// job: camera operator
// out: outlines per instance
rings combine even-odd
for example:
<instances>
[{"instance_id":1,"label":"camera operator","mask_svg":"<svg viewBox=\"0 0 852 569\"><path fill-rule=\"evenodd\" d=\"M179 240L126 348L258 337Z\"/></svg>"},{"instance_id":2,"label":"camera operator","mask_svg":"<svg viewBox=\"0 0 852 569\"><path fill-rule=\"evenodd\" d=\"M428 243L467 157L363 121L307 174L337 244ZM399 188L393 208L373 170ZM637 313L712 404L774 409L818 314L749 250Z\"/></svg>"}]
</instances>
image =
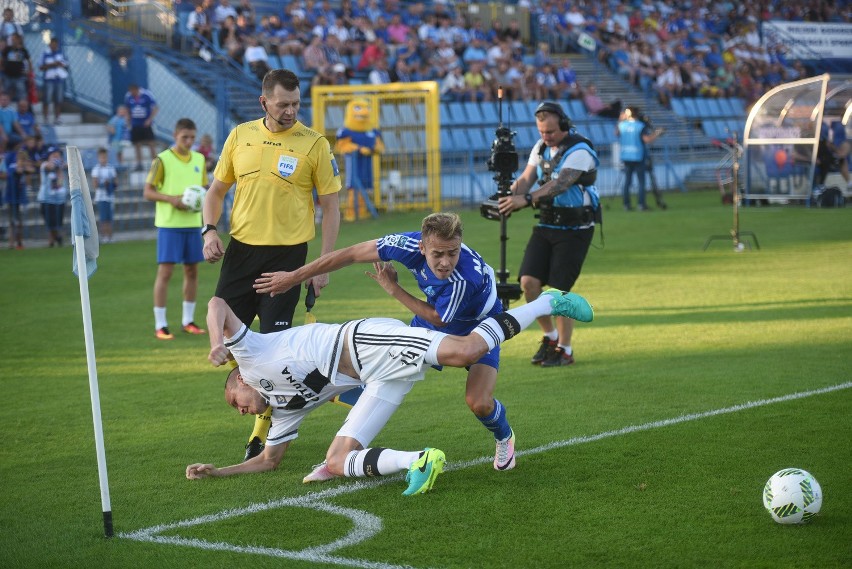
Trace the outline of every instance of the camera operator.
<instances>
[{"instance_id":1,"label":"camera operator","mask_svg":"<svg viewBox=\"0 0 852 569\"><path fill-rule=\"evenodd\" d=\"M512 195L499 198L498 206L501 214L508 215L513 211L528 207L539 209L539 221L528 242L519 273L521 286L527 303L537 298L545 285L568 291L572 288L579 275L593 237L595 224L600 222L600 199L594 184L599 160L592 143L576 131L559 103L547 101L541 103L535 111L536 125L541 138L533 147L524 171L510 187ZM574 360L572 347L573 319L556 317L555 327L551 316L538 319L544 335L541 345L531 360L532 364L547 367L573 364Z\"/></svg>"},{"instance_id":2,"label":"camera operator","mask_svg":"<svg viewBox=\"0 0 852 569\"><path fill-rule=\"evenodd\" d=\"M637 107L626 107L621 115L616 130L620 145L620 158L624 166L624 184L622 189L624 209L629 212L633 210L630 195L630 190L633 174L636 174L638 186L638 209L644 211L648 210L645 197L646 158L649 153L648 146L662 134L662 129L652 131L650 126L641 120L641 113Z\"/></svg>"}]
</instances>

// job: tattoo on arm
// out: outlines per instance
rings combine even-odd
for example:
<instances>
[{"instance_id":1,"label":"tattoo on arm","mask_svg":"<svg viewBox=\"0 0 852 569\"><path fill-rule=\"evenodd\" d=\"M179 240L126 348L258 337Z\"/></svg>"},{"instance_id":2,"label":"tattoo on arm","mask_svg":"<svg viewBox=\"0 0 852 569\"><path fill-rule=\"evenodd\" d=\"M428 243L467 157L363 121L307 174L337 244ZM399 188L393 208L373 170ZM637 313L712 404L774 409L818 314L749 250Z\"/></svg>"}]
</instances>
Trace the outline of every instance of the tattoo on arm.
<instances>
[{"instance_id":1,"label":"tattoo on arm","mask_svg":"<svg viewBox=\"0 0 852 569\"><path fill-rule=\"evenodd\" d=\"M546 184L546 197L554 197L568 190L579 178L584 173L583 171L567 168L562 168L555 179Z\"/></svg>"}]
</instances>

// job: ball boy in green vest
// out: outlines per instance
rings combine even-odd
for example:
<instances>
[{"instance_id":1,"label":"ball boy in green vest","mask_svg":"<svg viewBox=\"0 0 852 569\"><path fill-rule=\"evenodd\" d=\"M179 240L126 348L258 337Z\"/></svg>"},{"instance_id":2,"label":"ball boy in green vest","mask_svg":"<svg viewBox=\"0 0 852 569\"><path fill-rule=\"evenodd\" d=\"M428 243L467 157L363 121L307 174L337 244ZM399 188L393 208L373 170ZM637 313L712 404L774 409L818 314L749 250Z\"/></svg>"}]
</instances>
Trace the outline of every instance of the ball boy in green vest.
<instances>
[{"instance_id":1,"label":"ball boy in green vest","mask_svg":"<svg viewBox=\"0 0 852 569\"><path fill-rule=\"evenodd\" d=\"M203 334L207 332L194 324L194 316L198 283L198 263L204 260L200 232L202 223L201 212L192 210L181 201L185 189L190 186L206 187L208 183L204 155L191 150L196 138L196 124L188 118L180 118L175 125L173 144L154 159L146 179L143 198L156 203L155 224L157 228L157 257L158 267L154 288L155 337L162 340L171 340L174 336L169 330L166 314L168 284L176 263L182 263L184 268L182 330L190 334Z\"/></svg>"}]
</instances>

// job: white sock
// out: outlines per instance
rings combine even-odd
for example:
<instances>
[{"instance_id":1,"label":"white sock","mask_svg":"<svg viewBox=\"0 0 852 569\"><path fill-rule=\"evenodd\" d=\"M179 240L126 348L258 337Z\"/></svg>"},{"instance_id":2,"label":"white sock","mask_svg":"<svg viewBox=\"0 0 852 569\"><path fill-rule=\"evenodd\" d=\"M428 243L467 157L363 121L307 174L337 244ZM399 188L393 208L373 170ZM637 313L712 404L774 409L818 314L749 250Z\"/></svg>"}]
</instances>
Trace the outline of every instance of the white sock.
<instances>
[{"instance_id":1,"label":"white sock","mask_svg":"<svg viewBox=\"0 0 852 569\"><path fill-rule=\"evenodd\" d=\"M573 354L572 347L569 345L559 344L559 347L562 348L567 355L571 355Z\"/></svg>"},{"instance_id":2,"label":"white sock","mask_svg":"<svg viewBox=\"0 0 852 569\"><path fill-rule=\"evenodd\" d=\"M376 447L353 451L347 454L344 465L344 477L365 477L380 476L408 470L409 466L420 457L421 451L410 452Z\"/></svg>"},{"instance_id":3,"label":"white sock","mask_svg":"<svg viewBox=\"0 0 852 569\"><path fill-rule=\"evenodd\" d=\"M185 326L193 322L194 322L194 315L196 304L196 302L183 301L182 308L183 313L182 320L182 325Z\"/></svg>"},{"instance_id":4,"label":"white sock","mask_svg":"<svg viewBox=\"0 0 852 569\"><path fill-rule=\"evenodd\" d=\"M507 339L512 337L530 325L539 317L551 314L550 296L542 296L528 303L509 310L494 317L488 318L479 324L472 332L481 336L486 342L490 350Z\"/></svg>"},{"instance_id":5,"label":"white sock","mask_svg":"<svg viewBox=\"0 0 852 569\"><path fill-rule=\"evenodd\" d=\"M158 307L154 306L155 326L155 331L168 326L166 316L166 307Z\"/></svg>"},{"instance_id":6,"label":"white sock","mask_svg":"<svg viewBox=\"0 0 852 569\"><path fill-rule=\"evenodd\" d=\"M544 333L544 337L545 335L549 340L554 341L558 340L558 331L554 329L552 331Z\"/></svg>"}]
</instances>

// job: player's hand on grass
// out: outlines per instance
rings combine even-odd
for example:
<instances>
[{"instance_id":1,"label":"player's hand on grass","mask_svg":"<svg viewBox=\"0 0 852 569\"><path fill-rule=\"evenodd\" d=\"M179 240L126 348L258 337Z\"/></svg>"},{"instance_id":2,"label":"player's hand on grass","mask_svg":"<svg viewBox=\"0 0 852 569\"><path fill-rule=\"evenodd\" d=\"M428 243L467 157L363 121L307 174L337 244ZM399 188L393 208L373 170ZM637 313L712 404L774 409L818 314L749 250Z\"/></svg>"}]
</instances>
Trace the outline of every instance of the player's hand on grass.
<instances>
[{"instance_id":1,"label":"player's hand on grass","mask_svg":"<svg viewBox=\"0 0 852 569\"><path fill-rule=\"evenodd\" d=\"M187 479L194 480L215 476L218 474L218 469L212 464L195 463L187 466L186 471L186 475Z\"/></svg>"},{"instance_id":2,"label":"player's hand on grass","mask_svg":"<svg viewBox=\"0 0 852 569\"><path fill-rule=\"evenodd\" d=\"M373 265L375 273L366 272L366 274L375 280L386 292L390 293L398 285L398 274L391 262L375 262Z\"/></svg>"}]
</instances>

